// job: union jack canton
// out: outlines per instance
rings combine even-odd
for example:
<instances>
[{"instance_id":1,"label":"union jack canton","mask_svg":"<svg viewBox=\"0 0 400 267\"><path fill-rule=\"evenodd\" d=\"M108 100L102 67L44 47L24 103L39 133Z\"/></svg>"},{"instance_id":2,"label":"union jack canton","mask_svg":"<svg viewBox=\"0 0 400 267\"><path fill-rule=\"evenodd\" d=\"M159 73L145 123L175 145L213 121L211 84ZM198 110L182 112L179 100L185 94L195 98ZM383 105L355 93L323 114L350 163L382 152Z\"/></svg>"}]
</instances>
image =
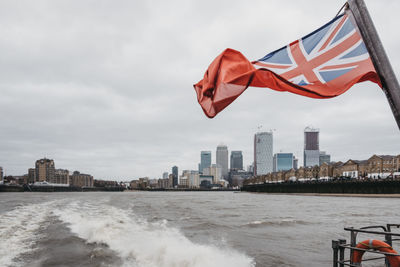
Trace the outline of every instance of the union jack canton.
<instances>
[{"instance_id":1,"label":"union jack canton","mask_svg":"<svg viewBox=\"0 0 400 267\"><path fill-rule=\"evenodd\" d=\"M294 84L304 87L311 85L317 86L321 86L329 92L329 87L334 87L341 86L353 78L357 72L357 68L372 64L368 52L362 39L357 29L352 22L352 18L345 14L342 14L320 28L300 39L295 41L288 45L269 54L257 61L253 62L254 67L269 69Z\"/></svg>"}]
</instances>

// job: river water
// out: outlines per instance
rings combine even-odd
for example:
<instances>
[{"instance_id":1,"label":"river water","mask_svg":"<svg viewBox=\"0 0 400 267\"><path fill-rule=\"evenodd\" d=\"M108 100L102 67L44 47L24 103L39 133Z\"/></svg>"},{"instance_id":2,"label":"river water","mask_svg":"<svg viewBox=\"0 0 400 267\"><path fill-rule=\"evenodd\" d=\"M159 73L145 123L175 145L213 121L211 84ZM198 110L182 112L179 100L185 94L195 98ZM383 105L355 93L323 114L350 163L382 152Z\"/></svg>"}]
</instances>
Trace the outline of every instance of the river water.
<instances>
[{"instance_id":1,"label":"river water","mask_svg":"<svg viewBox=\"0 0 400 267\"><path fill-rule=\"evenodd\" d=\"M279 195L224 192L94 192L74 193L0 193L0 266L123 266L146 267L196 267L305 266L332 266L331 239L350 238L342 229L346 226L359 227L369 225L392 223L400 223L399 211L400 199Z\"/></svg>"}]
</instances>

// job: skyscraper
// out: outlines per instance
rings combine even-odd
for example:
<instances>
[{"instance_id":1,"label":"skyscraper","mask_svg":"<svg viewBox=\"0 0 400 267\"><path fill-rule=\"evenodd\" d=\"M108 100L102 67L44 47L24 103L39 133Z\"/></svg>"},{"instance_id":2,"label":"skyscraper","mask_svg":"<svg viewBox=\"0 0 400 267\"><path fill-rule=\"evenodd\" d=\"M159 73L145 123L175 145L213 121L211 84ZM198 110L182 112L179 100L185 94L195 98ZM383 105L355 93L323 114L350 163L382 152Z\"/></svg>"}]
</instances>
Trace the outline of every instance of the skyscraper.
<instances>
[{"instance_id":1,"label":"skyscraper","mask_svg":"<svg viewBox=\"0 0 400 267\"><path fill-rule=\"evenodd\" d=\"M171 182L173 182L172 186L174 187L178 185L178 168L177 166L173 166L172 169L173 181Z\"/></svg>"},{"instance_id":2,"label":"skyscraper","mask_svg":"<svg viewBox=\"0 0 400 267\"><path fill-rule=\"evenodd\" d=\"M223 145L221 144L217 146L216 155L216 163L221 169L221 174L223 179L227 179L228 177L228 149L226 145Z\"/></svg>"},{"instance_id":3,"label":"skyscraper","mask_svg":"<svg viewBox=\"0 0 400 267\"><path fill-rule=\"evenodd\" d=\"M304 167L319 165L319 158L320 154L319 147L319 129L315 129L308 127L306 127L304 131Z\"/></svg>"},{"instance_id":4,"label":"skyscraper","mask_svg":"<svg viewBox=\"0 0 400 267\"><path fill-rule=\"evenodd\" d=\"M263 175L269 173L273 171L273 136L272 132L257 132L254 137L254 175Z\"/></svg>"},{"instance_id":5,"label":"skyscraper","mask_svg":"<svg viewBox=\"0 0 400 267\"><path fill-rule=\"evenodd\" d=\"M242 151L231 151L230 162L230 169L233 170L243 170L243 160Z\"/></svg>"},{"instance_id":6,"label":"skyscraper","mask_svg":"<svg viewBox=\"0 0 400 267\"><path fill-rule=\"evenodd\" d=\"M274 156L274 172L284 171L285 170L289 170L293 168L294 166L294 158L293 153L276 153Z\"/></svg>"},{"instance_id":7,"label":"skyscraper","mask_svg":"<svg viewBox=\"0 0 400 267\"><path fill-rule=\"evenodd\" d=\"M207 168L211 166L211 158L212 152L210 151L201 151L201 160L199 170L200 173L203 173L204 168Z\"/></svg>"},{"instance_id":8,"label":"skyscraper","mask_svg":"<svg viewBox=\"0 0 400 267\"><path fill-rule=\"evenodd\" d=\"M168 179L168 175L169 177L168 172L164 172L162 176L164 180L165 179Z\"/></svg>"}]
</instances>

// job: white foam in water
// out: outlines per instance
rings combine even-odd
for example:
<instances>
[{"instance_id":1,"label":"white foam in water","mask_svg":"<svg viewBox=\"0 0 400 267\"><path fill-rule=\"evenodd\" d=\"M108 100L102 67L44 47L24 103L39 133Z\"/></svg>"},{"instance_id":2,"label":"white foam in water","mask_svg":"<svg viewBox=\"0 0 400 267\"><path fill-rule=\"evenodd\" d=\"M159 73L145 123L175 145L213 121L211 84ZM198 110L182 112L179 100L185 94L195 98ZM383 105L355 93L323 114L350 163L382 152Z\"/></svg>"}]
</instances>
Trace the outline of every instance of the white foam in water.
<instances>
[{"instance_id":1,"label":"white foam in water","mask_svg":"<svg viewBox=\"0 0 400 267\"><path fill-rule=\"evenodd\" d=\"M0 266L17 266L23 264L17 261L19 255L28 252L33 251L36 240L40 237L37 232L45 221L49 211L48 207L52 203L44 203L40 204L35 204L24 206L19 206L10 211L0 215Z\"/></svg>"},{"instance_id":2,"label":"white foam in water","mask_svg":"<svg viewBox=\"0 0 400 267\"><path fill-rule=\"evenodd\" d=\"M151 223L137 219L135 216L128 211L109 206L99 205L95 207L88 204L84 205L76 202L69 205L63 209L54 212L62 221L67 222L72 232L91 243L101 243L106 244L113 250L117 252L124 262L125 266L148 267L218 267L222 266L239 267L246 267L255 266L254 261L246 255L232 249L222 248L212 245L206 245L194 243L188 239L177 229L167 226L166 221Z\"/></svg>"}]
</instances>

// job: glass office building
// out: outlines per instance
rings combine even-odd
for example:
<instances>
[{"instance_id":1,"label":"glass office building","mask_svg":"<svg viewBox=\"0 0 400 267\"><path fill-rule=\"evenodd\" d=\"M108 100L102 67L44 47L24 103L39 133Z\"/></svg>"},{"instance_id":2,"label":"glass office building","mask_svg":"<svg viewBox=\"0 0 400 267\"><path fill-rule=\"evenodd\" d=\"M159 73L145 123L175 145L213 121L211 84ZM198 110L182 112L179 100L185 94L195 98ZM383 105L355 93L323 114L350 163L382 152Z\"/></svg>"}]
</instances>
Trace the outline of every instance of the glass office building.
<instances>
[{"instance_id":1,"label":"glass office building","mask_svg":"<svg viewBox=\"0 0 400 267\"><path fill-rule=\"evenodd\" d=\"M294 158L293 153L276 153L274 156L274 172L289 170L293 168L294 167L293 162Z\"/></svg>"}]
</instances>

